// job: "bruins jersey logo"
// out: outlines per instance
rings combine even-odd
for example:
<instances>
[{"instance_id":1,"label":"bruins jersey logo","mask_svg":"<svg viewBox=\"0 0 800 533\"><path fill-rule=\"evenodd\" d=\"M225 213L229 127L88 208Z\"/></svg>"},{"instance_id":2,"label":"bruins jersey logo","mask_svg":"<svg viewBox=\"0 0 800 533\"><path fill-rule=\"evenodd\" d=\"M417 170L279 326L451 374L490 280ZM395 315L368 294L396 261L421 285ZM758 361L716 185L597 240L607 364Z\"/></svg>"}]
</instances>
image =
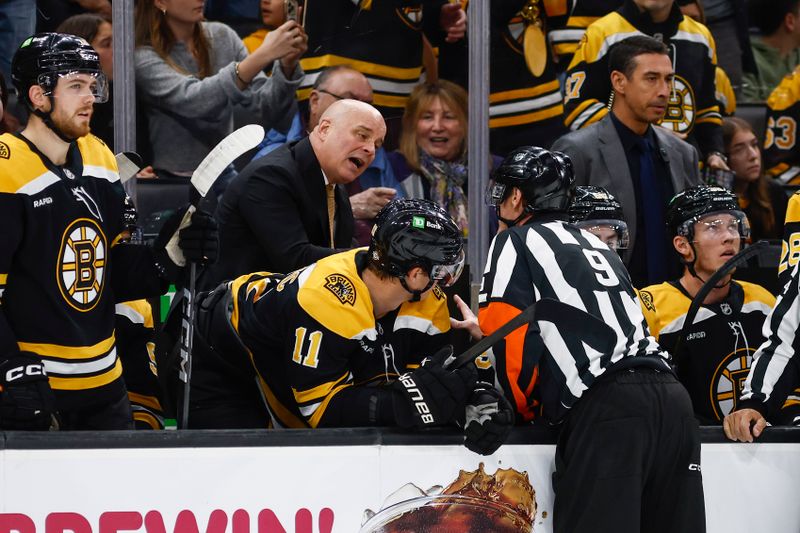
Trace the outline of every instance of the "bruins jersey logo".
<instances>
[{"instance_id":1,"label":"bruins jersey logo","mask_svg":"<svg viewBox=\"0 0 800 533\"><path fill-rule=\"evenodd\" d=\"M397 8L396 13L406 25L415 30L420 30L422 21L422 9L419 7L406 7L404 8Z\"/></svg>"},{"instance_id":2,"label":"bruins jersey logo","mask_svg":"<svg viewBox=\"0 0 800 533\"><path fill-rule=\"evenodd\" d=\"M342 274L331 274L326 277L325 288L335 295L342 304L347 304L354 307L356 300L356 294L355 287L352 281Z\"/></svg>"},{"instance_id":3,"label":"bruins jersey logo","mask_svg":"<svg viewBox=\"0 0 800 533\"><path fill-rule=\"evenodd\" d=\"M711 405L715 415L720 420L737 408L737 402L749 372L754 350L747 348L740 348L727 356L720 362L711 379L709 392Z\"/></svg>"},{"instance_id":4,"label":"bruins jersey logo","mask_svg":"<svg viewBox=\"0 0 800 533\"><path fill-rule=\"evenodd\" d=\"M434 285L432 288L432 292L435 297L439 300L444 300L446 297L443 291L438 285Z\"/></svg>"},{"instance_id":5,"label":"bruins jersey logo","mask_svg":"<svg viewBox=\"0 0 800 533\"><path fill-rule=\"evenodd\" d=\"M692 129L695 121L696 105L696 99L692 88L683 77L675 75L673 84L673 88L668 99L666 112L662 120L661 125L678 133L684 133L688 134Z\"/></svg>"},{"instance_id":6,"label":"bruins jersey logo","mask_svg":"<svg viewBox=\"0 0 800 533\"><path fill-rule=\"evenodd\" d=\"M506 27L506 31L503 36L508 45L515 51L521 54L523 53L525 23L521 16L515 15L508 23Z\"/></svg>"},{"instance_id":7,"label":"bruins jersey logo","mask_svg":"<svg viewBox=\"0 0 800 533\"><path fill-rule=\"evenodd\" d=\"M10 159L10 155L11 151L9 146L4 142L0 142L0 158L9 159Z\"/></svg>"},{"instance_id":8,"label":"bruins jersey logo","mask_svg":"<svg viewBox=\"0 0 800 533\"><path fill-rule=\"evenodd\" d=\"M643 290L639 292L639 298L642 303L646 309L652 312L655 312L655 305L654 305L652 293L648 291Z\"/></svg>"},{"instance_id":9,"label":"bruins jersey logo","mask_svg":"<svg viewBox=\"0 0 800 533\"><path fill-rule=\"evenodd\" d=\"M106 267L107 239L95 220L85 218L81 218L74 221L64 232L60 249L57 267L57 278L61 294L67 303L76 310L86 312L94 308L99 300L103 290Z\"/></svg>"}]
</instances>

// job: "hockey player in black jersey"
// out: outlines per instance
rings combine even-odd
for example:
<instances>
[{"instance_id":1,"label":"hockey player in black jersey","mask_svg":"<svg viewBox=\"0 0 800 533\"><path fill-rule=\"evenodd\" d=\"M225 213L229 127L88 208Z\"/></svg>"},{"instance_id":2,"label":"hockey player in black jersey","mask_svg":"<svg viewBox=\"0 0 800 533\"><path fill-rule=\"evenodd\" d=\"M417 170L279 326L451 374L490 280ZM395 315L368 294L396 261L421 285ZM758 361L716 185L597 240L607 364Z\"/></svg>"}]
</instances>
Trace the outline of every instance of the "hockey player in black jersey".
<instances>
[{"instance_id":1,"label":"hockey player in black jersey","mask_svg":"<svg viewBox=\"0 0 800 533\"><path fill-rule=\"evenodd\" d=\"M27 127L20 133L0 135L0 263L0 429L46 429L55 424L64 429L123 429L132 427L132 417L115 344L114 323L116 302L158 295L166 289L168 279L178 276L181 262L213 260L216 255L216 227L210 217L195 215L170 250L122 243L117 238L125 228L125 197L114 157L108 148L88 131L94 103L107 99L107 84L96 52L80 37L45 32L25 39L12 60L12 81L31 113Z\"/></svg>"},{"instance_id":2,"label":"hockey player in black jersey","mask_svg":"<svg viewBox=\"0 0 800 533\"><path fill-rule=\"evenodd\" d=\"M263 273L244 275L219 287L199 301L189 424L192 428L400 426L407 428L424 428L466 422L467 447L481 453L490 453L502 443L513 422L512 410L493 386L494 377L483 378L489 366L482 360L458 369L447 369L449 320L446 297L441 288L456 282L465 261L461 233L457 225L439 205L425 200L395 200L378 213L369 249L358 249L333 255L285 276Z\"/></svg>"},{"instance_id":3,"label":"hockey player in black jersey","mask_svg":"<svg viewBox=\"0 0 800 533\"><path fill-rule=\"evenodd\" d=\"M679 279L643 288L639 293L639 300L650 330L661 346L672 354L679 378L689 391L696 416L703 424L720 424L725 415L735 409L755 351L765 339L762 333L763 324L775 301L774 296L762 286L732 279L733 271L708 293L691 324L685 325L686 316L692 301L708 279L740 249L750 233L746 215L741 211L735 195L722 187L696 186L680 193L671 200L667 212L667 226L675 249L684 265L684 273Z\"/></svg>"},{"instance_id":4,"label":"hockey player in black jersey","mask_svg":"<svg viewBox=\"0 0 800 533\"><path fill-rule=\"evenodd\" d=\"M573 225L594 234L611 249L617 251L626 249L629 244L629 232L620 203L605 188L596 186L587 185L575 187L574 197L568 208L569 222Z\"/></svg>"},{"instance_id":5,"label":"hockey player in black jersey","mask_svg":"<svg viewBox=\"0 0 800 533\"><path fill-rule=\"evenodd\" d=\"M554 487L554 532L705 532L699 434L688 394L674 376L663 352L649 332L621 258L598 238L565 222L573 178L568 156L535 147L522 147L510 153L494 173L488 200L497 207L499 220L509 228L496 236L491 246L480 297L479 323L484 334L489 334L536 301L536 320L505 337L491 349L501 383L509 400L515 405L519 421L539 420L561 425L555 460Z\"/></svg>"}]
</instances>

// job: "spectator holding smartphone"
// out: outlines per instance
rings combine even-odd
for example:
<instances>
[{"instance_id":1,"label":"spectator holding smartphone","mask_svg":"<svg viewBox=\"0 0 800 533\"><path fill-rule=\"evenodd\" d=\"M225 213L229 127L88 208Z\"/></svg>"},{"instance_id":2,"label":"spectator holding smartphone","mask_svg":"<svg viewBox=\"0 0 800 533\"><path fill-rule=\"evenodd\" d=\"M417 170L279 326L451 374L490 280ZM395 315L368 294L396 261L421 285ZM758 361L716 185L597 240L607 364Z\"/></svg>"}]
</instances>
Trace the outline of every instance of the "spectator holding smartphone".
<instances>
[{"instance_id":1,"label":"spectator holding smartphone","mask_svg":"<svg viewBox=\"0 0 800 533\"><path fill-rule=\"evenodd\" d=\"M136 6L136 42L135 63L137 84L149 130L155 171L160 176L189 177L201 160L220 140L233 131L233 110L240 106L258 123L286 131L296 110L295 91L304 75L297 62L306 49L306 37L302 28L294 21L286 22L270 34L256 50L249 54L241 40L232 29L221 23L203 22L202 6L188 0L140 0ZM222 179L222 186L236 174L232 167ZM273 64L272 75L267 78L262 71L269 64Z\"/></svg>"}]
</instances>

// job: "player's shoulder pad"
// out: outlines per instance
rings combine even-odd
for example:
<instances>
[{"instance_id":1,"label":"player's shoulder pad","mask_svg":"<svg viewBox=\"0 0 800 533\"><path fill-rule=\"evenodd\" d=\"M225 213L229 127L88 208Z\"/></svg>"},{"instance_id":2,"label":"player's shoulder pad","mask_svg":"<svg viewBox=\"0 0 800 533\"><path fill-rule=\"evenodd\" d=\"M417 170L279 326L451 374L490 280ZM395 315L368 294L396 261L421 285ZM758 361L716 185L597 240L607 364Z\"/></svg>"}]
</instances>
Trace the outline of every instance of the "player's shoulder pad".
<instances>
[{"instance_id":1,"label":"player's shoulder pad","mask_svg":"<svg viewBox=\"0 0 800 533\"><path fill-rule=\"evenodd\" d=\"M785 76L778 85L772 92L768 98L767 103L768 108L773 111L784 111L796 103L800 100L800 65L793 72Z\"/></svg>"},{"instance_id":2,"label":"player's shoulder pad","mask_svg":"<svg viewBox=\"0 0 800 533\"><path fill-rule=\"evenodd\" d=\"M118 318L123 317L135 324L139 324L146 328L150 329L154 329L154 323L152 307L146 299L140 299L116 304L116 314Z\"/></svg>"},{"instance_id":3,"label":"player's shoulder pad","mask_svg":"<svg viewBox=\"0 0 800 533\"><path fill-rule=\"evenodd\" d=\"M359 275L355 262L355 255L364 249L360 248L327 257L308 267L300 273L297 281L298 285L297 299L300 306L306 313L328 330L344 338L351 339L359 339L365 337L372 339L377 338L372 302L368 288Z\"/></svg>"},{"instance_id":4,"label":"player's shoulder pad","mask_svg":"<svg viewBox=\"0 0 800 533\"><path fill-rule=\"evenodd\" d=\"M58 176L48 170L38 155L32 151L25 141L11 134L7 133L0 136L0 193L21 194L33 195L38 193L47 187L59 181Z\"/></svg>"},{"instance_id":5,"label":"player's shoulder pad","mask_svg":"<svg viewBox=\"0 0 800 533\"><path fill-rule=\"evenodd\" d=\"M92 134L89 134L80 138L76 141L82 157L85 175L106 180L110 182L115 182L120 180L117 165L114 155L104 142Z\"/></svg>"},{"instance_id":6,"label":"player's shoulder pad","mask_svg":"<svg viewBox=\"0 0 800 533\"><path fill-rule=\"evenodd\" d=\"M667 333L682 325L683 318L688 310L691 300L668 282L646 287L637 291L643 312L653 335L657 336L663 333Z\"/></svg>"},{"instance_id":7,"label":"player's shoulder pad","mask_svg":"<svg viewBox=\"0 0 800 533\"><path fill-rule=\"evenodd\" d=\"M776 300L776 297L764 287L758 284L740 280L735 281L742 287L744 294L744 304L745 308L749 307L753 307L754 303L755 305L764 309L766 315L770 311Z\"/></svg>"},{"instance_id":8,"label":"player's shoulder pad","mask_svg":"<svg viewBox=\"0 0 800 533\"><path fill-rule=\"evenodd\" d=\"M394 330L411 329L430 335L434 335L450 331L450 319L447 304L447 297L439 286L434 286L420 302L405 302L400 308L394 326Z\"/></svg>"}]
</instances>

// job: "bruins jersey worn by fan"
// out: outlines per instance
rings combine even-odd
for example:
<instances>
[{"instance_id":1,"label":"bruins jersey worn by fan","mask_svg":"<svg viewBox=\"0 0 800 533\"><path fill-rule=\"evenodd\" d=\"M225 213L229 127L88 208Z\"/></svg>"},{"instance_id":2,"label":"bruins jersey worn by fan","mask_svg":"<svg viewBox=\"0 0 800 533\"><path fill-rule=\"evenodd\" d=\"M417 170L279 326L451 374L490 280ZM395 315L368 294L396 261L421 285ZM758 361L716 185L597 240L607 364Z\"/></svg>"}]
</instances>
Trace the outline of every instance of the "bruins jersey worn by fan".
<instances>
[{"instance_id":1,"label":"bruins jersey worn by fan","mask_svg":"<svg viewBox=\"0 0 800 533\"><path fill-rule=\"evenodd\" d=\"M678 337L683 334L684 338L677 366L678 376L691 395L696 416L705 424L719 424L728 413L737 408L740 393L751 365L753 354L764 340L762 329L766 317L774 304L775 298L761 286L742 281L732 281L728 298L717 303L701 306L691 326L684 328L684 321L692 299L677 280L648 287L639 292L640 303L651 332L662 347L673 354Z\"/></svg>"},{"instance_id":2,"label":"bruins jersey worn by fan","mask_svg":"<svg viewBox=\"0 0 800 533\"><path fill-rule=\"evenodd\" d=\"M574 6L570 13L565 26L551 30L548 35L553 51L559 58L560 69L565 69L569 64L581 41L589 25L622 5L622 0L575 0Z\"/></svg>"},{"instance_id":3,"label":"bruins jersey worn by fan","mask_svg":"<svg viewBox=\"0 0 800 533\"><path fill-rule=\"evenodd\" d=\"M798 125L800 121L800 66L792 73L786 76L770 95L767 101L768 113L764 155L765 163L768 173L785 185L800 185L800 150L797 145Z\"/></svg>"},{"instance_id":4,"label":"bruins jersey worn by fan","mask_svg":"<svg viewBox=\"0 0 800 533\"><path fill-rule=\"evenodd\" d=\"M722 152L721 117L715 94L716 51L712 36L705 26L681 14L676 3L668 18L664 23L654 24L647 13L640 13L632 0L627 0L621 8L590 25L569 67L565 84L565 123L571 130L579 129L595 122L607 114L612 91L608 71L608 51L612 45L628 37L644 34L662 39L667 44L675 73L673 90L667 103L667 109L660 125L687 136L687 141L695 145L704 157L713 152Z\"/></svg>"},{"instance_id":5,"label":"bruins jersey worn by fan","mask_svg":"<svg viewBox=\"0 0 800 533\"><path fill-rule=\"evenodd\" d=\"M230 352L223 352L228 364L236 364L244 372L252 372L247 366L255 367L255 376L268 406L272 424L277 427L360 426L378 423L368 419L368 411L357 405L369 392L354 385L385 385L404 373L417 367L425 356L432 355L447 342L450 327L445 295L436 287L423 301L405 304L377 321L368 289L359 275L359 260L364 267L367 251L360 249L332 256L291 274L276 284L276 278L263 273L239 277L228 284L229 326L247 350L237 351L235 361ZM199 391L190 418L197 420L196 411L204 407ZM198 362L195 372L197 384L194 390L200 390L203 372Z\"/></svg>"},{"instance_id":6,"label":"bruins jersey worn by fan","mask_svg":"<svg viewBox=\"0 0 800 533\"><path fill-rule=\"evenodd\" d=\"M400 116L411 91L420 81L422 75L423 31L435 44L440 10L444 0L307 0L304 14L305 28L309 38L308 50L300 63L306 74L298 91L298 100L306 100L316 79L325 68L336 65L346 64L363 73L369 81L374 93L374 104L385 117Z\"/></svg>"},{"instance_id":7,"label":"bruins jersey worn by fan","mask_svg":"<svg viewBox=\"0 0 800 533\"><path fill-rule=\"evenodd\" d=\"M489 120L492 153L504 154L521 145L531 144L549 147L553 141L566 131L563 125L563 103L555 65L549 49L543 40L542 44L547 48L541 50L542 72L538 75L533 74L526 63L524 44L527 28L532 24L540 24L544 33L563 25L570 10L572 0L561 0L544 3L537 14L535 23L525 19L520 12L529 2L521 0L508 0L491 2L492 29L491 33L490 92Z\"/></svg>"},{"instance_id":8,"label":"bruins jersey worn by fan","mask_svg":"<svg viewBox=\"0 0 800 533\"><path fill-rule=\"evenodd\" d=\"M154 351L154 324L152 307L146 299L116 304L116 324L115 331L119 355L123 368L123 375L132 409L134 422L137 429L164 429L164 423L159 395L158 375Z\"/></svg>"}]
</instances>

